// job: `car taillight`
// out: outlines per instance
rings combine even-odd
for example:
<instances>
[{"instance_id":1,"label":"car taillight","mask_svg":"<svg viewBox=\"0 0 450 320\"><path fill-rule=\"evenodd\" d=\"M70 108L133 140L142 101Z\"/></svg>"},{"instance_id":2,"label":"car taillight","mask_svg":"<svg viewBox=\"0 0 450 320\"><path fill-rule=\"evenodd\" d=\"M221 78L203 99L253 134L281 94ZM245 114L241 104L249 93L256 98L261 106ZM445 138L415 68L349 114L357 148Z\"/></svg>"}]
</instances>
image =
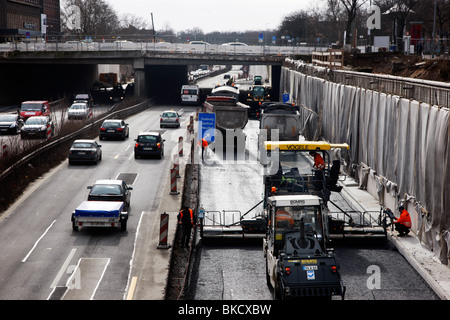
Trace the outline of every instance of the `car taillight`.
<instances>
[{"instance_id":1,"label":"car taillight","mask_svg":"<svg viewBox=\"0 0 450 320\"><path fill-rule=\"evenodd\" d=\"M161 143L157 143L157 148L160 149L161 147Z\"/></svg>"},{"instance_id":2,"label":"car taillight","mask_svg":"<svg viewBox=\"0 0 450 320\"><path fill-rule=\"evenodd\" d=\"M334 273L338 272L337 271L337 267L335 266L331 266L331 271Z\"/></svg>"},{"instance_id":3,"label":"car taillight","mask_svg":"<svg viewBox=\"0 0 450 320\"><path fill-rule=\"evenodd\" d=\"M117 131L123 131L125 129L121 128L117 128Z\"/></svg>"},{"instance_id":4,"label":"car taillight","mask_svg":"<svg viewBox=\"0 0 450 320\"><path fill-rule=\"evenodd\" d=\"M164 121L162 120L164 119L160 118L160 122Z\"/></svg>"},{"instance_id":5,"label":"car taillight","mask_svg":"<svg viewBox=\"0 0 450 320\"><path fill-rule=\"evenodd\" d=\"M290 267L286 267L285 270L285 272L288 276L291 272L291 271Z\"/></svg>"},{"instance_id":6,"label":"car taillight","mask_svg":"<svg viewBox=\"0 0 450 320\"><path fill-rule=\"evenodd\" d=\"M140 143L136 143L135 146L135 148L138 148L140 145Z\"/></svg>"},{"instance_id":7,"label":"car taillight","mask_svg":"<svg viewBox=\"0 0 450 320\"><path fill-rule=\"evenodd\" d=\"M176 121L177 122L180 120L177 118Z\"/></svg>"},{"instance_id":8,"label":"car taillight","mask_svg":"<svg viewBox=\"0 0 450 320\"><path fill-rule=\"evenodd\" d=\"M102 127L101 126L100 131L105 131L106 129Z\"/></svg>"}]
</instances>

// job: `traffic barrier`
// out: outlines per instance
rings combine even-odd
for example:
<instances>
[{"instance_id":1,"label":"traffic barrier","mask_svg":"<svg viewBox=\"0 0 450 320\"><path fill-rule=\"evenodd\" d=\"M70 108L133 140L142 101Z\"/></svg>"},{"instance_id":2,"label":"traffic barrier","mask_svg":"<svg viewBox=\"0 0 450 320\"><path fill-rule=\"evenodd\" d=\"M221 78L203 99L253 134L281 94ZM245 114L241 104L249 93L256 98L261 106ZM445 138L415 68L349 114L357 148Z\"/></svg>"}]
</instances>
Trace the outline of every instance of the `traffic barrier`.
<instances>
[{"instance_id":1,"label":"traffic barrier","mask_svg":"<svg viewBox=\"0 0 450 320\"><path fill-rule=\"evenodd\" d=\"M181 177L179 171L179 156L176 152L173 157L173 166L176 172L176 177L179 178Z\"/></svg>"},{"instance_id":2,"label":"traffic barrier","mask_svg":"<svg viewBox=\"0 0 450 320\"><path fill-rule=\"evenodd\" d=\"M171 247L167 242L168 236L168 231L169 215L165 212L161 214L160 221L160 236L159 243L157 247L159 249L167 249Z\"/></svg>"},{"instance_id":3,"label":"traffic barrier","mask_svg":"<svg viewBox=\"0 0 450 320\"><path fill-rule=\"evenodd\" d=\"M175 167L173 166L170 170L171 189L170 194L173 195L178 195L179 193L177 190L177 176Z\"/></svg>"},{"instance_id":4,"label":"traffic barrier","mask_svg":"<svg viewBox=\"0 0 450 320\"><path fill-rule=\"evenodd\" d=\"M194 126L193 121L194 117L192 116L190 116L190 118L189 123L187 128L189 133L193 133L194 131Z\"/></svg>"},{"instance_id":5,"label":"traffic barrier","mask_svg":"<svg viewBox=\"0 0 450 320\"><path fill-rule=\"evenodd\" d=\"M179 137L178 146L178 151L179 157L183 157L183 137L181 136Z\"/></svg>"},{"instance_id":6,"label":"traffic barrier","mask_svg":"<svg viewBox=\"0 0 450 320\"><path fill-rule=\"evenodd\" d=\"M47 124L47 128L46 139L49 140L51 138L52 134L52 132L50 124Z\"/></svg>"}]
</instances>

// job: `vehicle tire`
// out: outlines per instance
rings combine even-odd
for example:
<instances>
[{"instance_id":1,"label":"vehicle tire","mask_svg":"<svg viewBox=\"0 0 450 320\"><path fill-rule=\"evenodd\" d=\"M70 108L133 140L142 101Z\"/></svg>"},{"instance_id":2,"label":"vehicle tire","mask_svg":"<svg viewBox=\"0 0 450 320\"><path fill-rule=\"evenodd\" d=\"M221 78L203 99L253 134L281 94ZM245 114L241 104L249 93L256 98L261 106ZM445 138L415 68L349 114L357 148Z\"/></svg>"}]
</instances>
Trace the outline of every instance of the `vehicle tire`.
<instances>
[{"instance_id":1,"label":"vehicle tire","mask_svg":"<svg viewBox=\"0 0 450 320\"><path fill-rule=\"evenodd\" d=\"M268 287L273 289L270 281L270 276L269 274L268 263L266 259L266 280Z\"/></svg>"},{"instance_id":2,"label":"vehicle tire","mask_svg":"<svg viewBox=\"0 0 450 320\"><path fill-rule=\"evenodd\" d=\"M121 229L120 227L121 231L126 231L127 225L127 221L121 223Z\"/></svg>"},{"instance_id":3,"label":"vehicle tire","mask_svg":"<svg viewBox=\"0 0 450 320\"><path fill-rule=\"evenodd\" d=\"M135 159L139 159L140 158L138 154L135 153L134 156Z\"/></svg>"},{"instance_id":4,"label":"vehicle tire","mask_svg":"<svg viewBox=\"0 0 450 320\"><path fill-rule=\"evenodd\" d=\"M282 300L284 299L283 294L281 291L281 287L280 280L277 279L276 283L275 281L275 287L273 289L273 296L274 300Z\"/></svg>"},{"instance_id":5,"label":"vehicle tire","mask_svg":"<svg viewBox=\"0 0 450 320\"><path fill-rule=\"evenodd\" d=\"M73 231L79 231L79 227L75 224L75 221L72 221L72 227Z\"/></svg>"}]
</instances>

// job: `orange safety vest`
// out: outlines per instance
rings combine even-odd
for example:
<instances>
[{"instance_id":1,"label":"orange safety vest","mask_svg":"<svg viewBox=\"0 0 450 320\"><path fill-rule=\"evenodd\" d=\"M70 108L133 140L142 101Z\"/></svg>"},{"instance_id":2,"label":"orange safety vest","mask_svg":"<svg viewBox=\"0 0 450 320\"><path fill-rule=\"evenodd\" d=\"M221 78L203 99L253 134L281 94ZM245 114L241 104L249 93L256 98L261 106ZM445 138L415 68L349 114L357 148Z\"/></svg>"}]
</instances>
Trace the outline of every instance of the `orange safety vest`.
<instances>
[{"instance_id":1,"label":"orange safety vest","mask_svg":"<svg viewBox=\"0 0 450 320\"><path fill-rule=\"evenodd\" d=\"M401 213L401 214L398 220L397 218L397 223L403 224L405 226L409 228L411 228L411 219L409 214L407 210L404 209Z\"/></svg>"},{"instance_id":2,"label":"orange safety vest","mask_svg":"<svg viewBox=\"0 0 450 320\"><path fill-rule=\"evenodd\" d=\"M193 218L193 211L192 209L188 209L190 213L190 221L192 225L194 223ZM182 223L183 219L182 221L183 217L183 213L184 209L180 211L180 220Z\"/></svg>"},{"instance_id":3,"label":"orange safety vest","mask_svg":"<svg viewBox=\"0 0 450 320\"><path fill-rule=\"evenodd\" d=\"M317 153L316 153L314 157L314 164L315 168L319 170L323 170L325 168L325 164L323 159L321 155Z\"/></svg>"}]
</instances>

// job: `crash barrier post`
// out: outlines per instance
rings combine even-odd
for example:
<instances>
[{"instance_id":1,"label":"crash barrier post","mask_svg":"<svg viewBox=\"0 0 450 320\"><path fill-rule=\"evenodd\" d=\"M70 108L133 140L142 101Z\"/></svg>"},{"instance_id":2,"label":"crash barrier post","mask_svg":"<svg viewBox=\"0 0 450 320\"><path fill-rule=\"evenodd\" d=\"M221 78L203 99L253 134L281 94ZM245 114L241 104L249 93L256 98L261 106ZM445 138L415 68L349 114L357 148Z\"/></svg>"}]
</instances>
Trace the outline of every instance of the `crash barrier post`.
<instances>
[{"instance_id":1,"label":"crash barrier post","mask_svg":"<svg viewBox=\"0 0 450 320\"><path fill-rule=\"evenodd\" d=\"M189 133L193 133L194 131L194 126L193 121L194 117L192 116L190 116L190 118L188 126L188 131Z\"/></svg>"},{"instance_id":2,"label":"crash barrier post","mask_svg":"<svg viewBox=\"0 0 450 320\"><path fill-rule=\"evenodd\" d=\"M157 247L159 249L169 249L171 246L167 244L168 235L168 231L169 215L165 212L161 214L160 221L160 236L159 243Z\"/></svg>"},{"instance_id":3,"label":"crash barrier post","mask_svg":"<svg viewBox=\"0 0 450 320\"><path fill-rule=\"evenodd\" d=\"M178 195L179 193L177 190L177 179L176 170L174 166L172 166L172 167L170 170L171 189L170 194L173 195Z\"/></svg>"},{"instance_id":4,"label":"crash barrier post","mask_svg":"<svg viewBox=\"0 0 450 320\"><path fill-rule=\"evenodd\" d=\"M181 177L179 171L179 157L178 153L175 153L173 157L173 165L176 171L176 177L179 178Z\"/></svg>"},{"instance_id":5,"label":"crash barrier post","mask_svg":"<svg viewBox=\"0 0 450 320\"><path fill-rule=\"evenodd\" d=\"M178 151L179 157L183 157L183 137L181 136L179 137L178 146Z\"/></svg>"},{"instance_id":6,"label":"crash barrier post","mask_svg":"<svg viewBox=\"0 0 450 320\"><path fill-rule=\"evenodd\" d=\"M49 140L51 138L52 134L51 128L50 124L47 124L46 139Z\"/></svg>"}]
</instances>

